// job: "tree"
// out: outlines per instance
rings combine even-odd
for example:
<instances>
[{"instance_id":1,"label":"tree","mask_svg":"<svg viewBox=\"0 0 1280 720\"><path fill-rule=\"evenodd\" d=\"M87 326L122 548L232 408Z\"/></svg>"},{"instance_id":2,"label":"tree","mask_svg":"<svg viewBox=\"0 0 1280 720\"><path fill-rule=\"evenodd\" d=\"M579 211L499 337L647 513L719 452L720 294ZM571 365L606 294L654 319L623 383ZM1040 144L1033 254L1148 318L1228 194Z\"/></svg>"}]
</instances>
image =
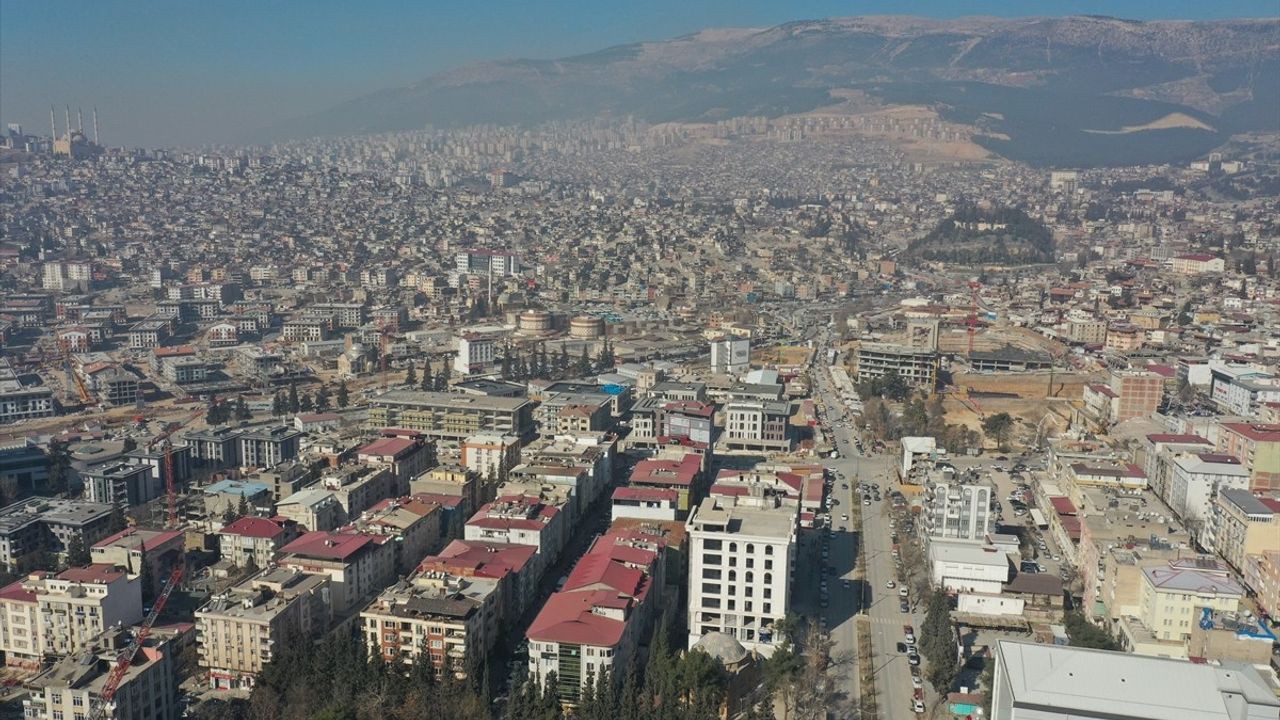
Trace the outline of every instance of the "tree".
<instances>
[{"instance_id":1,"label":"tree","mask_svg":"<svg viewBox=\"0 0 1280 720\"><path fill-rule=\"evenodd\" d=\"M311 411L314 407L314 401L310 393L302 393L300 400L300 410L305 411Z\"/></svg>"},{"instance_id":2,"label":"tree","mask_svg":"<svg viewBox=\"0 0 1280 720\"><path fill-rule=\"evenodd\" d=\"M324 412L330 409L332 403L330 390L326 383L318 389L315 396L315 410L319 412Z\"/></svg>"},{"instance_id":3,"label":"tree","mask_svg":"<svg viewBox=\"0 0 1280 720\"><path fill-rule=\"evenodd\" d=\"M996 442L998 447L1002 451L1006 451L1013 430L1014 420L1006 411L986 417L982 422L982 428L985 435Z\"/></svg>"},{"instance_id":4,"label":"tree","mask_svg":"<svg viewBox=\"0 0 1280 720\"><path fill-rule=\"evenodd\" d=\"M251 420L252 414L244 397L241 395L237 397L234 410L235 418L239 421Z\"/></svg>"},{"instance_id":5,"label":"tree","mask_svg":"<svg viewBox=\"0 0 1280 720\"><path fill-rule=\"evenodd\" d=\"M1064 624L1071 646L1116 651L1122 649L1114 638L1103 629L1091 623L1078 610L1067 613L1064 619Z\"/></svg>"},{"instance_id":6,"label":"tree","mask_svg":"<svg viewBox=\"0 0 1280 720\"><path fill-rule=\"evenodd\" d=\"M127 526L127 520L118 500L113 506L109 520L109 532L114 533L124 530Z\"/></svg>"},{"instance_id":7,"label":"tree","mask_svg":"<svg viewBox=\"0 0 1280 720\"><path fill-rule=\"evenodd\" d=\"M346 408L349 404L349 392L347 386L346 380L342 379L339 384L336 396L336 401L339 408Z\"/></svg>"},{"instance_id":8,"label":"tree","mask_svg":"<svg viewBox=\"0 0 1280 720\"><path fill-rule=\"evenodd\" d=\"M423 372L420 385L420 389L424 391L429 391L434 389L434 384L436 379L431 362L428 359L424 364Z\"/></svg>"},{"instance_id":9,"label":"tree","mask_svg":"<svg viewBox=\"0 0 1280 720\"><path fill-rule=\"evenodd\" d=\"M288 392L287 406L289 412L295 414L299 412L301 408L301 405L296 382L290 384Z\"/></svg>"},{"instance_id":10,"label":"tree","mask_svg":"<svg viewBox=\"0 0 1280 720\"><path fill-rule=\"evenodd\" d=\"M244 517L249 515L251 510L245 495L241 493L237 506L236 512L239 517Z\"/></svg>"},{"instance_id":11,"label":"tree","mask_svg":"<svg viewBox=\"0 0 1280 720\"><path fill-rule=\"evenodd\" d=\"M449 379L450 377L448 365L447 363L442 363L440 370L435 380L435 390L443 392L448 390Z\"/></svg>"},{"instance_id":12,"label":"tree","mask_svg":"<svg viewBox=\"0 0 1280 720\"><path fill-rule=\"evenodd\" d=\"M276 417L283 416L287 411L287 402L283 393L284 392L278 392L273 396L272 403L272 415Z\"/></svg>"},{"instance_id":13,"label":"tree","mask_svg":"<svg viewBox=\"0 0 1280 720\"><path fill-rule=\"evenodd\" d=\"M580 376L586 376L592 373L592 362L589 356L587 345L584 343L575 373Z\"/></svg>"},{"instance_id":14,"label":"tree","mask_svg":"<svg viewBox=\"0 0 1280 720\"><path fill-rule=\"evenodd\" d=\"M65 493L68 488L71 461L68 442L56 438L50 441L47 450L48 471L47 486L50 493L55 494Z\"/></svg>"},{"instance_id":15,"label":"tree","mask_svg":"<svg viewBox=\"0 0 1280 720\"><path fill-rule=\"evenodd\" d=\"M133 437L129 436L122 441L122 453L127 454L133 452L138 446L137 442Z\"/></svg>"},{"instance_id":16,"label":"tree","mask_svg":"<svg viewBox=\"0 0 1280 720\"><path fill-rule=\"evenodd\" d=\"M415 366L412 362L410 362L405 375L404 384L411 386L416 385L418 381Z\"/></svg>"},{"instance_id":17,"label":"tree","mask_svg":"<svg viewBox=\"0 0 1280 720\"><path fill-rule=\"evenodd\" d=\"M78 533L72 536L68 543L66 551L66 561L68 566L73 567L80 567L88 565L92 562L90 553L84 542L83 538Z\"/></svg>"}]
</instances>

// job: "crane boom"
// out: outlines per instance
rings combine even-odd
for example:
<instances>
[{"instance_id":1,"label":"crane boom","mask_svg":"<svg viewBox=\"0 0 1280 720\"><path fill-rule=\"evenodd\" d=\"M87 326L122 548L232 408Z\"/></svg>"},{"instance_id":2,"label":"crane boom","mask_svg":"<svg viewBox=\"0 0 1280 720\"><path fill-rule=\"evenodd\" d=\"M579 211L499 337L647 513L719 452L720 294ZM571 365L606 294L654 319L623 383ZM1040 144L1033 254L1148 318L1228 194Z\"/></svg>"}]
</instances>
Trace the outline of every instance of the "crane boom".
<instances>
[{"instance_id":1,"label":"crane boom","mask_svg":"<svg viewBox=\"0 0 1280 720\"><path fill-rule=\"evenodd\" d=\"M171 530L177 527L176 491L174 477L171 436L201 415L202 410L195 410L180 421L155 437L148 445L148 452L159 443L163 443L164 453L161 470L164 476L166 491L166 527Z\"/></svg>"},{"instance_id":2,"label":"crane boom","mask_svg":"<svg viewBox=\"0 0 1280 720\"><path fill-rule=\"evenodd\" d=\"M172 592L180 581L185 569L180 562L173 570L150 611L126 648L117 655L114 665L99 696L94 702L86 720L101 720L117 691L122 680L138 651L149 635L155 621L167 602Z\"/></svg>"}]
</instances>

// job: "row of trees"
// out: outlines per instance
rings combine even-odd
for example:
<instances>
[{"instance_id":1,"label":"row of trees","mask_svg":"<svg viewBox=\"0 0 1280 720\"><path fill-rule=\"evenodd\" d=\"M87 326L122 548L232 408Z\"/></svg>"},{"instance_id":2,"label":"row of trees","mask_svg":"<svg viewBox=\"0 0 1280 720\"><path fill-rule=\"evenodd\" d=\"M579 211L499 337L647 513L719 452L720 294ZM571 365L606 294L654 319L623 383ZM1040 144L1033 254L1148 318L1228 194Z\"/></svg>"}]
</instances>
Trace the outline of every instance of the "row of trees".
<instances>
[{"instance_id":1,"label":"row of trees","mask_svg":"<svg viewBox=\"0 0 1280 720\"><path fill-rule=\"evenodd\" d=\"M288 391L283 390L277 391L272 399L272 415L278 417L288 414L295 414L299 412L323 412L332 408L335 403L334 394L327 384L321 385L313 394L305 392L299 393L296 383L289 385ZM349 397L345 379L339 383L336 395L336 407L345 408L349 403Z\"/></svg>"},{"instance_id":2,"label":"row of trees","mask_svg":"<svg viewBox=\"0 0 1280 720\"><path fill-rule=\"evenodd\" d=\"M216 397L212 398L206 412L206 422L210 425L223 425L233 420L240 421L251 419L252 415L243 396L238 396L234 401L219 401Z\"/></svg>"},{"instance_id":3,"label":"row of trees","mask_svg":"<svg viewBox=\"0 0 1280 720\"><path fill-rule=\"evenodd\" d=\"M577 360L571 358L566 345L562 344L560 353L548 353L545 343L538 343L525 353L509 346L505 348L499 362L501 374L504 379L523 381L534 379L561 380L573 377L580 377L611 368L616 364L616 357L611 342L606 338L596 356L592 358L585 343Z\"/></svg>"},{"instance_id":4,"label":"row of trees","mask_svg":"<svg viewBox=\"0 0 1280 720\"><path fill-rule=\"evenodd\" d=\"M930 595L925 618L918 640L921 653L928 663L926 677L936 692L944 695L948 693L960 670L956 641L952 625L950 599L944 592L936 591Z\"/></svg>"}]
</instances>

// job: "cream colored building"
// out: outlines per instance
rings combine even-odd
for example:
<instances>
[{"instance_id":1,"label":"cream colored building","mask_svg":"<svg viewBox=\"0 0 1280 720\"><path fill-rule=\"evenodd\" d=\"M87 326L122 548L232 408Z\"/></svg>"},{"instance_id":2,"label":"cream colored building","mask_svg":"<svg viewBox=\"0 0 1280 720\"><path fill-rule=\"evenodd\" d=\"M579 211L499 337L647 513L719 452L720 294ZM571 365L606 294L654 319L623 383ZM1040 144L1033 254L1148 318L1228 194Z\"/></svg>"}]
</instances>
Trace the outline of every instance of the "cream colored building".
<instances>
[{"instance_id":1,"label":"cream colored building","mask_svg":"<svg viewBox=\"0 0 1280 720\"><path fill-rule=\"evenodd\" d=\"M1245 593L1243 588L1226 569L1206 558L1173 561L1166 566L1143 567L1143 583L1138 617L1157 639L1164 641L1185 641L1190 638L1193 626L1198 622L1203 608L1224 612L1236 612Z\"/></svg>"},{"instance_id":2,"label":"cream colored building","mask_svg":"<svg viewBox=\"0 0 1280 720\"><path fill-rule=\"evenodd\" d=\"M91 565L69 569L55 576L34 573L0 591L0 620L7 626L0 630L7 658L22 665L34 654L63 656L91 647L96 638L111 627L133 625L143 619L141 584L139 577L130 578L124 570L110 565Z\"/></svg>"},{"instance_id":3,"label":"cream colored building","mask_svg":"<svg viewBox=\"0 0 1280 720\"><path fill-rule=\"evenodd\" d=\"M436 673L452 672L456 677L463 678L483 660L499 635L503 607L502 600L504 578L459 577L439 572L427 572L408 580L403 580L382 592L360 615L362 630L370 655L380 654L387 663L417 664L427 657Z\"/></svg>"},{"instance_id":4,"label":"cream colored building","mask_svg":"<svg viewBox=\"0 0 1280 720\"><path fill-rule=\"evenodd\" d=\"M127 642L122 632L114 632L103 636L84 650L58 660L37 676L24 684L29 693L22 703L22 717L26 720L85 720L93 704L101 697L117 655ZM178 692L174 665L169 645L153 635L139 648L134 660L121 679L108 714L103 715L114 720L173 720L179 716L176 700Z\"/></svg>"},{"instance_id":5,"label":"cream colored building","mask_svg":"<svg viewBox=\"0 0 1280 720\"><path fill-rule=\"evenodd\" d=\"M1272 500L1270 504L1246 490L1233 488L1223 490L1215 496L1208 519L1205 535L1209 549L1219 554L1232 567L1243 573L1246 556L1272 550L1280 550L1280 513L1272 507L1280 505Z\"/></svg>"},{"instance_id":6,"label":"cream colored building","mask_svg":"<svg viewBox=\"0 0 1280 720\"><path fill-rule=\"evenodd\" d=\"M272 658L274 646L288 632L303 638L317 637L327 630L331 616L330 581L326 575L312 574L285 568L276 568L261 572L213 598L195 613L200 666L207 674L211 686L217 689L252 687L255 677Z\"/></svg>"}]
</instances>

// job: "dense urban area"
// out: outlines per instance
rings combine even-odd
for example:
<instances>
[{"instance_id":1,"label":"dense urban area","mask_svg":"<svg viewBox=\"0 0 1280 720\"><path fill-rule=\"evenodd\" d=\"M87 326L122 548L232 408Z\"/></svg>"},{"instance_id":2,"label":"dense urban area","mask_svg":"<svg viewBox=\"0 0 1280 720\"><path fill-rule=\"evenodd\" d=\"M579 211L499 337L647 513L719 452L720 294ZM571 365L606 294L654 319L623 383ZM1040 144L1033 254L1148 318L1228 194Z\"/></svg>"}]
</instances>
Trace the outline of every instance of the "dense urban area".
<instances>
[{"instance_id":1,"label":"dense urban area","mask_svg":"<svg viewBox=\"0 0 1280 720\"><path fill-rule=\"evenodd\" d=\"M349 719L814 720L936 718L1278 719L1280 574L1280 157L1249 144L1178 165L1062 170L933 152L964 132L934 118L805 115L656 125L630 119L436 129L221 150L125 150L100 144L98 114L54 112L49 137L10 125L0 152L0 707L14 720Z\"/></svg>"}]
</instances>

